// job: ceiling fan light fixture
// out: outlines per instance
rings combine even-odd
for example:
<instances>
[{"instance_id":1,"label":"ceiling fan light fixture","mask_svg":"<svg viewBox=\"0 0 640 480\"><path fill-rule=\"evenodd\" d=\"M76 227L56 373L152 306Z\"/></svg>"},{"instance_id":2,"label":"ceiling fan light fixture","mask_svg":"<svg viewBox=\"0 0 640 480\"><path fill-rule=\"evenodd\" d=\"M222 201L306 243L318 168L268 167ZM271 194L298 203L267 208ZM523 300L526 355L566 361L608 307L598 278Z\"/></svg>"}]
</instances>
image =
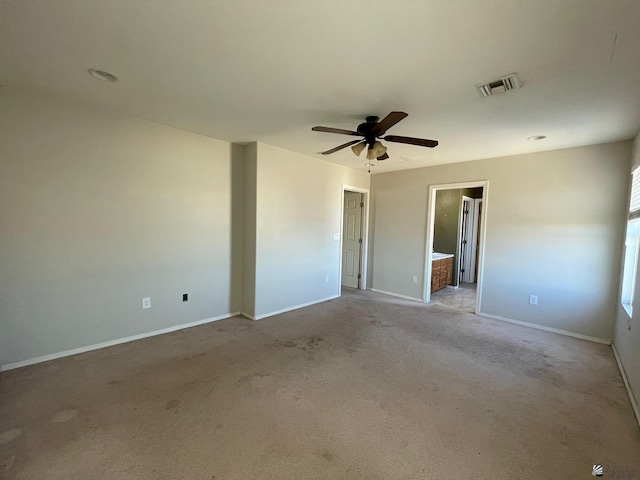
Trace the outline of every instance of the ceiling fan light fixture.
<instances>
[{"instance_id":1,"label":"ceiling fan light fixture","mask_svg":"<svg viewBox=\"0 0 640 480\"><path fill-rule=\"evenodd\" d=\"M366 155L368 160L385 160L389 158L386 147L376 140L378 138L387 142L401 143L431 148L438 146L438 141L419 138L399 136L397 135L386 135L387 130L408 116L405 112L393 111L388 114L385 118L378 122L378 116L370 116L366 117L366 122L358 125L357 131L321 126L316 126L312 127L311 131L331 133L360 137L359 139L353 140L323 152L318 152L324 155L330 155L350 146L353 152L357 157L367 147L367 153Z\"/></svg>"},{"instance_id":2,"label":"ceiling fan light fixture","mask_svg":"<svg viewBox=\"0 0 640 480\"><path fill-rule=\"evenodd\" d=\"M361 142L351 147L351 148L353 152L356 156L359 156L364 149L366 145L366 142Z\"/></svg>"}]
</instances>

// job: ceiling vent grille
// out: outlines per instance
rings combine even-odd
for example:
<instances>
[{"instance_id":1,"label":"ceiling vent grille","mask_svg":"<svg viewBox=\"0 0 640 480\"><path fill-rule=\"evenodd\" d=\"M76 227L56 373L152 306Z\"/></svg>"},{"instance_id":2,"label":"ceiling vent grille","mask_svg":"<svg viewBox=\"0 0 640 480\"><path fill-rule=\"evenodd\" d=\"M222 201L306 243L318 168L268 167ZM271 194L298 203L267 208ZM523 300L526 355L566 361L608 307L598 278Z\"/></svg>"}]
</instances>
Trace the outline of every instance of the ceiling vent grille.
<instances>
[{"instance_id":1,"label":"ceiling vent grille","mask_svg":"<svg viewBox=\"0 0 640 480\"><path fill-rule=\"evenodd\" d=\"M508 91L520 88L520 83L516 74L510 74L497 80L486 83L476 85L476 88L481 97L485 98L494 95L504 93Z\"/></svg>"}]
</instances>

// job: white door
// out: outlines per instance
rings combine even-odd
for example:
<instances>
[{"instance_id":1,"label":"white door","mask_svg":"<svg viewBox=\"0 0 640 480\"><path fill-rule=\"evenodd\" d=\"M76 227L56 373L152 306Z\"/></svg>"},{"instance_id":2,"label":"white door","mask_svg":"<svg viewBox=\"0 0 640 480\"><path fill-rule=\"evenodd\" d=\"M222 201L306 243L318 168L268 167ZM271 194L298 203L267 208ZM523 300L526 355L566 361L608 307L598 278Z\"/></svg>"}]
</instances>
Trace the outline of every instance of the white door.
<instances>
[{"instance_id":1,"label":"white door","mask_svg":"<svg viewBox=\"0 0 640 480\"><path fill-rule=\"evenodd\" d=\"M362 241L362 211L363 207L362 202L362 194L353 192L344 192L344 200L342 258L342 285L355 288L359 288L360 284L360 272Z\"/></svg>"},{"instance_id":2,"label":"white door","mask_svg":"<svg viewBox=\"0 0 640 480\"><path fill-rule=\"evenodd\" d=\"M472 207L473 203L473 199L466 196L462 196L461 215L460 244L459 268L458 272L458 283L467 282L469 277L468 272L469 267L471 239L472 233L472 218L473 212Z\"/></svg>"},{"instance_id":3,"label":"white door","mask_svg":"<svg viewBox=\"0 0 640 480\"><path fill-rule=\"evenodd\" d=\"M470 252L468 268L465 270L468 275L468 283L475 283L477 280L477 270L479 250L480 226L483 199L479 198L473 200L473 214L471 226L471 241L469 251Z\"/></svg>"},{"instance_id":4,"label":"white door","mask_svg":"<svg viewBox=\"0 0 640 480\"><path fill-rule=\"evenodd\" d=\"M469 197L463 196L462 209L462 219L461 242L460 248L461 252L460 261L460 281L466 283L476 283L476 268L478 251L479 231L479 218L481 210L482 199L474 199Z\"/></svg>"}]
</instances>

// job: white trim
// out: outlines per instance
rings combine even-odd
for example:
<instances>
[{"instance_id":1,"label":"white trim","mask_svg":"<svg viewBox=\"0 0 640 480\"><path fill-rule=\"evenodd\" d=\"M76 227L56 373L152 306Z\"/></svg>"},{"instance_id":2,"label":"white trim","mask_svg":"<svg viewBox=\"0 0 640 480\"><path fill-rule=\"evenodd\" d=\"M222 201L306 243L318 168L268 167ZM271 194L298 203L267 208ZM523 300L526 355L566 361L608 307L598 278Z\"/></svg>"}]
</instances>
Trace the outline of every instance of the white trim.
<instances>
[{"instance_id":1,"label":"white trim","mask_svg":"<svg viewBox=\"0 0 640 480\"><path fill-rule=\"evenodd\" d=\"M607 345L612 345L612 340L608 339L604 339L597 337L590 336L555 328L536 324L512 319L496 315L481 312L476 314L479 316L497 320L522 326L535 329L559 334L592 342Z\"/></svg>"},{"instance_id":2,"label":"white trim","mask_svg":"<svg viewBox=\"0 0 640 480\"><path fill-rule=\"evenodd\" d=\"M361 275L360 290L367 290L368 245L369 233L369 216L370 194L370 189L343 184L342 183L341 190L340 232L340 242L338 279L340 288L342 285L342 252L344 213L344 195L346 191L364 194L364 207L362 227L363 242L361 264Z\"/></svg>"},{"instance_id":3,"label":"white trim","mask_svg":"<svg viewBox=\"0 0 640 480\"><path fill-rule=\"evenodd\" d=\"M260 320L269 317L284 313L306 307L338 298L341 296L339 294L331 296L309 302L290 307L275 311L264 314L256 315L249 315L244 313L242 314L253 320Z\"/></svg>"},{"instance_id":4,"label":"white trim","mask_svg":"<svg viewBox=\"0 0 640 480\"><path fill-rule=\"evenodd\" d=\"M424 301L420 298L413 297L395 293L376 289L370 287L370 291L378 293L396 297L414 301L420 302Z\"/></svg>"},{"instance_id":5,"label":"white trim","mask_svg":"<svg viewBox=\"0 0 640 480\"><path fill-rule=\"evenodd\" d=\"M480 226L480 237L478 243L479 252L478 259L478 277L475 314L479 314L481 310L481 306L484 272L484 259L486 235L487 215L489 208L488 196L489 192L489 180L474 181L458 183L429 185L427 217L427 227L425 247L425 255L423 291L423 303L429 303L431 296L431 274L434 226L435 218L435 211L436 191L441 190L483 187L483 193L482 197L483 204L483 209Z\"/></svg>"},{"instance_id":6,"label":"white trim","mask_svg":"<svg viewBox=\"0 0 640 480\"><path fill-rule=\"evenodd\" d=\"M26 360L6 364L0 366L0 371L10 370L30 365L79 354L112 346L133 341L164 334L228 318L240 315L240 311L231 313L179 325L144 333L87 346L38 357Z\"/></svg>"},{"instance_id":7,"label":"white trim","mask_svg":"<svg viewBox=\"0 0 640 480\"><path fill-rule=\"evenodd\" d=\"M630 385L625 371L614 342L612 342L611 347L617 364L623 380L626 389L637 421L640 427L640 409L634 395Z\"/></svg>"}]
</instances>

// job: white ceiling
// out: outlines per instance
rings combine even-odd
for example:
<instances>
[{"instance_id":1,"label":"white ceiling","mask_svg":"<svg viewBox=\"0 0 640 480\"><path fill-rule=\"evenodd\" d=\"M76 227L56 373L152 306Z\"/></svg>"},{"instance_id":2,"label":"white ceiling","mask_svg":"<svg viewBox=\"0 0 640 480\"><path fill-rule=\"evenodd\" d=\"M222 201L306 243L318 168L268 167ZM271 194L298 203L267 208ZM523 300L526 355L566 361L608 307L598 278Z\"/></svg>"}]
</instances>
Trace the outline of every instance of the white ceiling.
<instances>
[{"instance_id":1,"label":"white ceiling","mask_svg":"<svg viewBox=\"0 0 640 480\"><path fill-rule=\"evenodd\" d=\"M259 141L363 170L365 157L357 158L347 149L328 157L317 154L353 138L310 131L315 124L354 130L367 114L384 116L391 110L404 110L410 115L388 133L440 140L435 149L387 143L390 158L372 171L385 171L630 139L640 128L640 2L636 0L317 0L27 0L0 1L0 83L41 90L231 142ZM516 71L524 87L504 95L481 99L473 86ZM115 85L98 81L86 74L89 67L108 70L121 78ZM527 136L547 135L546 141L528 142Z\"/></svg>"}]
</instances>

